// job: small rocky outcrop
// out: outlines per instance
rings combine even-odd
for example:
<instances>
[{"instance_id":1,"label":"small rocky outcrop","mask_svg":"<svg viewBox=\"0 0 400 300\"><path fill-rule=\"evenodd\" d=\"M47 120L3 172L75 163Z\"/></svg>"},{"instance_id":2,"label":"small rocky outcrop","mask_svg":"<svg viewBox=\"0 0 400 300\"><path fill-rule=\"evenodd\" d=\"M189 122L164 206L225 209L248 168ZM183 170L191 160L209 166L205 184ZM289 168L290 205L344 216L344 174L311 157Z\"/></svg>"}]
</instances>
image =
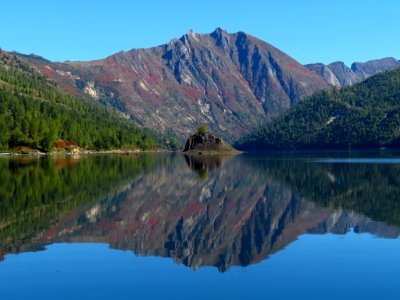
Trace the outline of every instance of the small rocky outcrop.
<instances>
[{"instance_id":1,"label":"small rocky outcrop","mask_svg":"<svg viewBox=\"0 0 400 300\"><path fill-rule=\"evenodd\" d=\"M197 133L188 138L185 147L183 151L186 152L206 152L210 153L215 152L237 152L234 148L225 142L220 138L215 136L208 133L203 134Z\"/></svg>"}]
</instances>

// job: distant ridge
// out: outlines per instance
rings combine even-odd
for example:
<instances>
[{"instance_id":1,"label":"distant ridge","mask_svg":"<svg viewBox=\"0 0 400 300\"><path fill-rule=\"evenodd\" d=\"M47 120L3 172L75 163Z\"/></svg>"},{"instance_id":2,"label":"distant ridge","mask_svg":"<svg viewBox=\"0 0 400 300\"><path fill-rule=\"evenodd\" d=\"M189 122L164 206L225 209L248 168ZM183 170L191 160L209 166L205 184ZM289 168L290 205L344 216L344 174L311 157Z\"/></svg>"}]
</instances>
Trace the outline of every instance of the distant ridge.
<instances>
[{"instance_id":1,"label":"distant ridge","mask_svg":"<svg viewBox=\"0 0 400 300\"><path fill-rule=\"evenodd\" d=\"M350 68L346 66L343 62L336 62L326 65L319 63L306 65L307 68L315 72L324 78L329 84L334 86L341 87L355 84L360 82L372 76L384 71L391 70L397 67L400 67L400 61L392 57L387 57L387 58L372 60L362 63L356 62L352 64Z\"/></svg>"}]
</instances>

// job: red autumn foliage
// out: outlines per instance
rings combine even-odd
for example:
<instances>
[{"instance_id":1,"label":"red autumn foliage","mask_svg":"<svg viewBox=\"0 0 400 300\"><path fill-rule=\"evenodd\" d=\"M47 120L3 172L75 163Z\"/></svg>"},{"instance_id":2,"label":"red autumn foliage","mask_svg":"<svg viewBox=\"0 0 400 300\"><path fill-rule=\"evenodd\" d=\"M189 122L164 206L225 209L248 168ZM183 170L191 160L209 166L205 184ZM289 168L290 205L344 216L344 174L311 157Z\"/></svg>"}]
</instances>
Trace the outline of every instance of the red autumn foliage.
<instances>
[{"instance_id":1,"label":"red autumn foliage","mask_svg":"<svg viewBox=\"0 0 400 300\"><path fill-rule=\"evenodd\" d=\"M205 207L203 206L205 205L196 200L194 200L185 208L184 212L184 216L188 217L190 216L197 215L201 214Z\"/></svg>"},{"instance_id":2,"label":"red autumn foliage","mask_svg":"<svg viewBox=\"0 0 400 300\"><path fill-rule=\"evenodd\" d=\"M54 238L57 234L57 232L55 228L50 228L48 231L43 234L43 238L48 239Z\"/></svg>"},{"instance_id":3,"label":"red autumn foliage","mask_svg":"<svg viewBox=\"0 0 400 300\"><path fill-rule=\"evenodd\" d=\"M55 142L55 147L58 149L67 147L66 146L66 145L64 141L63 140L59 140Z\"/></svg>"},{"instance_id":4,"label":"red autumn foliage","mask_svg":"<svg viewBox=\"0 0 400 300\"><path fill-rule=\"evenodd\" d=\"M153 219L150 219L147 223L148 226L153 227L159 224L159 220L155 218L151 218Z\"/></svg>"},{"instance_id":5,"label":"red autumn foliage","mask_svg":"<svg viewBox=\"0 0 400 300\"><path fill-rule=\"evenodd\" d=\"M152 74L148 75L150 76L147 76L144 78L147 83L150 84L156 84L158 80L159 79Z\"/></svg>"},{"instance_id":6,"label":"red autumn foliage","mask_svg":"<svg viewBox=\"0 0 400 300\"><path fill-rule=\"evenodd\" d=\"M117 67L117 64L111 59L109 58L105 60L106 65L109 67L114 68L112 67Z\"/></svg>"},{"instance_id":7,"label":"red autumn foliage","mask_svg":"<svg viewBox=\"0 0 400 300\"><path fill-rule=\"evenodd\" d=\"M96 78L98 81L105 82L113 82L115 79L115 77L113 73L111 72L105 72L103 73Z\"/></svg>"},{"instance_id":8,"label":"red autumn foliage","mask_svg":"<svg viewBox=\"0 0 400 300\"><path fill-rule=\"evenodd\" d=\"M305 67L299 64L291 63L290 62L288 66L291 68L296 69L304 73L315 74L312 71Z\"/></svg>"},{"instance_id":9,"label":"red autumn foliage","mask_svg":"<svg viewBox=\"0 0 400 300\"><path fill-rule=\"evenodd\" d=\"M67 147L76 147L77 145L78 144L70 140L68 141L59 140L55 142L55 146L58 150L59 149Z\"/></svg>"},{"instance_id":10,"label":"red autumn foliage","mask_svg":"<svg viewBox=\"0 0 400 300\"><path fill-rule=\"evenodd\" d=\"M56 80L56 76L54 70L46 66L41 66L39 67L41 72L45 74L47 76L54 80Z\"/></svg>"},{"instance_id":11,"label":"red autumn foliage","mask_svg":"<svg viewBox=\"0 0 400 300\"><path fill-rule=\"evenodd\" d=\"M73 94L74 93L76 93L76 89L72 86L67 83L62 82L60 85L63 89Z\"/></svg>"},{"instance_id":12,"label":"red autumn foliage","mask_svg":"<svg viewBox=\"0 0 400 300\"><path fill-rule=\"evenodd\" d=\"M181 87L186 94L188 98L192 99L190 100L195 100L203 97L203 92L198 88L192 88L185 85L182 85Z\"/></svg>"}]
</instances>

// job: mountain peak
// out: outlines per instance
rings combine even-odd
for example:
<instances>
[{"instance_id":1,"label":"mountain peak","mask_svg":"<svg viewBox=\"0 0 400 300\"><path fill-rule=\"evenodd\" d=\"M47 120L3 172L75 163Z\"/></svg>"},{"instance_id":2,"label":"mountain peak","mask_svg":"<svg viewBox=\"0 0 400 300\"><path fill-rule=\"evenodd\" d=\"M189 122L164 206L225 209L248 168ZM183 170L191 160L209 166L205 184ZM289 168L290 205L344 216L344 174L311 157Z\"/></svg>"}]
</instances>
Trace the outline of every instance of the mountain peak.
<instances>
[{"instance_id":1,"label":"mountain peak","mask_svg":"<svg viewBox=\"0 0 400 300\"><path fill-rule=\"evenodd\" d=\"M198 34L196 33L195 33L193 29L189 29L187 33L186 32L186 36L193 37L194 37Z\"/></svg>"},{"instance_id":2,"label":"mountain peak","mask_svg":"<svg viewBox=\"0 0 400 300\"><path fill-rule=\"evenodd\" d=\"M219 27L218 27L209 35L213 36L217 36L228 35L230 34L225 30Z\"/></svg>"},{"instance_id":3,"label":"mountain peak","mask_svg":"<svg viewBox=\"0 0 400 300\"><path fill-rule=\"evenodd\" d=\"M231 36L227 31L222 29L219 27L218 27L209 35L216 40L216 45L225 50L229 49L231 47L231 43L230 40Z\"/></svg>"},{"instance_id":4,"label":"mountain peak","mask_svg":"<svg viewBox=\"0 0 400 300\"><path fill-rule=\"evenodd\" d=\"M363 63L357 62L356 62L351 65L351 69L356 73L365 74L366 76L370 76L375 74L376 73L381 72L395 68L400 66L400 62L396 59L392 57L385 57L385 58L373 60L368 61Z\"/></svg>"},{"instance_id":5,"label":"mountain peak","mask_svg":"<svg viewBox=\"0 0 400 300\"><path fill-rule=\"evenodd\" d=\"M169 130L180 136L186 136L200 124L205 124L217 135L228 141L236 139L240 134L249 132L259 125L287 110L293 104L329 85L320 76L307 70L295 60L271 45L243 32L231 33L218 27L210 34L200 34L190 30L179 38L171 40L169 43L148 49L139 49L123 54L117 54L95 62L59 64L30 59L41 71L66 88L86 97L94 98L118 109L142 126L151 128L165 132Z\"/></svg>"},{"instance_id":6,"label":"mountain peak","mask_svg":"<svg viewBox=\"0 0 400 300\"><path fill-rule=\"evenodd\" d=\"M189 29L186 34L185 34L179 38L180 41L184 43L190 43L190 41L194 41L192 40L198 41L200 34L196 33L193 29ZM170 43L174 43L179 40L177 39L172 39Z\"/></svg>"}]
</instances>

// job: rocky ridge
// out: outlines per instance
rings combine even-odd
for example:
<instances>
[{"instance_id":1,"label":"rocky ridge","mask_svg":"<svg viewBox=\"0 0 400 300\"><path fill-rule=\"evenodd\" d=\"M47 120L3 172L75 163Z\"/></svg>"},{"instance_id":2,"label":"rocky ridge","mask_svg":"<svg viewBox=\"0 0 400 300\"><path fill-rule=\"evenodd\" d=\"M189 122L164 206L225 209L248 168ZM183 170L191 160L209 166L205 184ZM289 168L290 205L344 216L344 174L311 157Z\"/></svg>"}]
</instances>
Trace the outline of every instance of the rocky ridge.
<instances>
[{"instance_id":1,"label":"rocky ridge","mask_svg":"<svg viewBox=\"0 0 400 300\"><path fill-rule=\"evenodd\" d=\"M352 85L360 82L372 76L385 71L391 70L397 67L400 67L400 61L392 57L389 57L381 59L373 60L363 63L356 62L352 64L350 68L346 66L343 62L338 61L327 65L320 63L306 65L307 68L323 77L330 85L338 87L342 87Z\"/></svg>"},{"instance_id":2,"label":"rocky ridge","mask_svg":"<svg viewBox=\"0 0 400 300\"><path fill-rule=\"evenodd\" d=\"M296 102L328 86L322 77L311 71L283 52L269 44L243 32L239 32L231 34L218 28L210 34L198 34L190 31L178 39L173 39L167 44L147 49L135 49L128 51L123 51L100 60L84 62L53 63L39 57L24 56L39 70L70 91L118 109L140 125L163 132L172 131L181 136L186 136L201 124L205 124L215 133L230 141L289 109Z\"/></svg>"},{"instance_id":3,"label":"rocky ridge","mask_svg":"<svg viewBox=\"0 0 400 300\"><path fill-rule=\"evenodd\" d=\"M64 89L102 104L115 108L141 126L165 133L172 133L179 136L187 136L201 124L205 124L215 133L230 142L250 132L283 113L299 101L327 87L351 85L377 73L399 66L399 61L393 58L389 58L361 63L354 63L349 69L342 61L327 65L321 64L313 64L305 66L275 47L249 34L242 32L233 33L217 28L214 32L207 34L199 34L192 31L163 45L146 49L135 49L120 52L100 60L54 63L38 56L22 56L36 68L55 81Z\"/></svg>"}]
</instances>

